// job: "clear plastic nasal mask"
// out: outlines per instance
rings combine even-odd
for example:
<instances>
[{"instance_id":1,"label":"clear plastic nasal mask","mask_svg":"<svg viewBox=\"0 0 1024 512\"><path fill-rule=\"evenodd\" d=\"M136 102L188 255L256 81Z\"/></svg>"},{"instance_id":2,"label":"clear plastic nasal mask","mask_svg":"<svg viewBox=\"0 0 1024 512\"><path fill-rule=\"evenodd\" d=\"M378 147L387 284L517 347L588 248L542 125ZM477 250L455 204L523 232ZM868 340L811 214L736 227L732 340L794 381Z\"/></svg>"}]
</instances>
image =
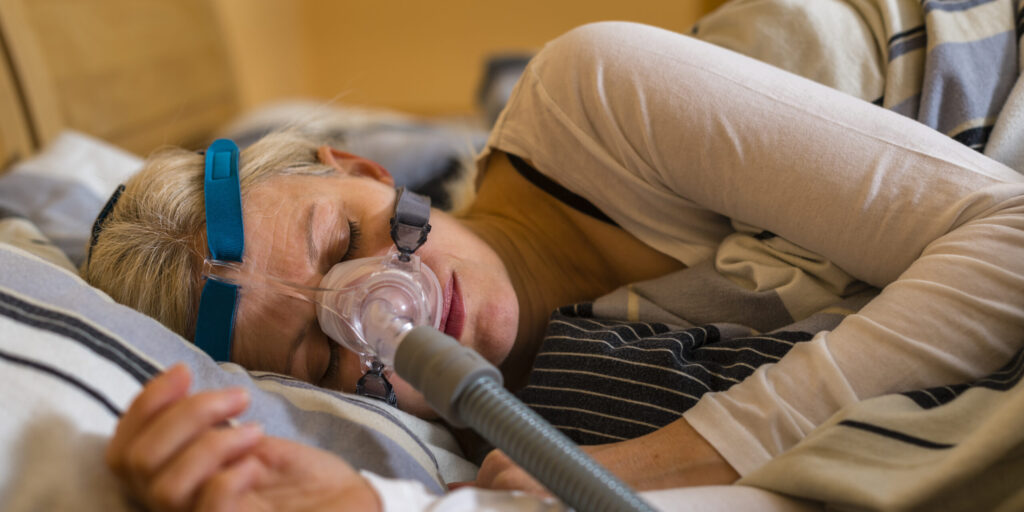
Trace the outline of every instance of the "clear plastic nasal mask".
<instances>
[{"instance_id":1,"label":"clear plastic nasal mask","mask_svg":"<svg viewBox=\"0 0 1024 512\"><path fill-rule=\"evenodd\" d=\"M209 290L230 289L228 298L215 296L208 302L218 306L230 299L226 353L230 353L230 333L239 289L244 287L268 290L313 303L321 330L331 339L360 356L365 372L357 386L357 392L385 400L395 406L397 399L386 375L393 364L395 351L403 335L415 326L439 327L442 308L442 290L436 274L413 253L426 241L429 230L430 198L398 188L390 230L395 247L384 256L362 258L336 263L316 287L305 286L249 269L240 261L210 258L204 261L203 274L207 279L200 305L200 318L197 322L197 344L209 353L209 349L199 342L204 314L204 304ZM206 313L206 318L214 317L216 324L202 333L209 339L211 331L220 334L227 308L208 308L213 314ZM225 336L218 336L214 339L221 344Z\"/></svg>"}]
</instances>

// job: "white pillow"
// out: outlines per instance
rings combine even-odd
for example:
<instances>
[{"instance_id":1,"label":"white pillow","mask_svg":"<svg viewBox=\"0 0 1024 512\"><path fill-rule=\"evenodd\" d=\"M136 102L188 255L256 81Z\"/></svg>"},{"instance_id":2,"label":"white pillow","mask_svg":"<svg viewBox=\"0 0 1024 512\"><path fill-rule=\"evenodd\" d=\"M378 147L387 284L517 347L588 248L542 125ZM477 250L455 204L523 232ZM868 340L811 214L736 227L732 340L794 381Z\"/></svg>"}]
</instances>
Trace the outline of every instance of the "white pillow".
<instances>
[{"instance_id":1,"label":"white pillow","mask_svg":"<svg viewBox=\"0 0 1024 512\"><path fill-rule=\"evenodd\" d=\"M78 266L84 259L93 221L107 199L116 187L141 168L142 159L102 141L77 132L65 131L39 154L16 164L10 172L0 177L0 217L22 217L34 224L45 237L66 254L74 266Z\"/></svg>"}]
</instances>

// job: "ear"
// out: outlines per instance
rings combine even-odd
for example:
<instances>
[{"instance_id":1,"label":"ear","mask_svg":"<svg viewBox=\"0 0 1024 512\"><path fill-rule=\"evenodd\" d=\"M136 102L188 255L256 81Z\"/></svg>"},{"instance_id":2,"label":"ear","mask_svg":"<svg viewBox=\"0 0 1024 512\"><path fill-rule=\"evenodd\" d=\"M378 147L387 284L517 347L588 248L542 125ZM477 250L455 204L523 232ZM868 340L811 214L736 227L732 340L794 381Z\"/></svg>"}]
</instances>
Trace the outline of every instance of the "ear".
<instances>
[{"instance_id":1,"label":"ear","mask_svg":"<svg viewBox=\"0 0 1024 512\"><path fill-rule=\"evenodd\" d=\"M379 164L371 160L338 150L326 145L318 147L318 156L321 163L333 167L343 174L362 176L377 180L390 186L394 186L394 180L389 171Z\"/></svg>"}]
</instances>

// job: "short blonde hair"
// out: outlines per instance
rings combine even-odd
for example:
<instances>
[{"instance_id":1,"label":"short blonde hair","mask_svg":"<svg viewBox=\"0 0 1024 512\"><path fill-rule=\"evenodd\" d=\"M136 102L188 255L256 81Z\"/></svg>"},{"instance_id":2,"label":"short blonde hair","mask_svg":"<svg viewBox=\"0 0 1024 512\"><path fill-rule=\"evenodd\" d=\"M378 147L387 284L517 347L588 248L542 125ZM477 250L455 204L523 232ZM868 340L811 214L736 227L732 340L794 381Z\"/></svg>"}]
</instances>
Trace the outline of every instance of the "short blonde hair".
<instances>
[{"instance_id":1,"label":"short blonde hair","mask_svg":"<svg viewBox=\"0 0 1024 512\"><path fill-rule=\"evenodd\" d=\"M193 340L198 306L201 265L207 254L205 231L205 213L203 189L205 160L202 154L178 148L169 148L157 152L147 159L143 169L126 183L124 191L104 220L95 242L89 249L89 256L81 268L83 279L104 291L115 300L147 314L187 339ZM333 173L334 168L320 163L317 152L320 144L294 129L267 135L241 152L239 175L243 205L248 190L271 177L287 174L324 175Z\"/></svg>"}]
</instances>

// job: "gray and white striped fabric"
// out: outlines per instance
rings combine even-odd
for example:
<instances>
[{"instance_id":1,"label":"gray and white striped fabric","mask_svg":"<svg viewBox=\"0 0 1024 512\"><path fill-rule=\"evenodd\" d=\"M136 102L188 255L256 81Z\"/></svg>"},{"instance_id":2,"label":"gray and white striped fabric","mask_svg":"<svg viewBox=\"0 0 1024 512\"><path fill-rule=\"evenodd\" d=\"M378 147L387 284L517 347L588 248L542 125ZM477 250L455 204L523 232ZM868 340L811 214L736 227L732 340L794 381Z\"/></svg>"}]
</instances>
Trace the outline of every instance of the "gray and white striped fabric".
<instances>
[{"instance_id":1,"label":"gray and white striped fabric","mask_svg":"<svg viewBox=\"0 0 1024 512\"><path fill-rule=\"evenodd\" d=\"M873 398L843 410L813 432L801 443L741 480L742 484L755 486L798 497L826 502L843 509L874 510L1012 511L1024 508L1024 351L1020 351L1002 368L988 377L970 383Z\"/></svg>"},{"instance_id":2,"label":"gray and white striped fabric","mask_svg":"<svg viewBox=\"0 0 1024 512\"><path fill-rule=\"evenodd\" d=\"M1021 44L1024 22L1024 4L1019 0L733 0L700 21L693 29L695 37L758 59L874 103L917 120L1018 170L1024 167L1024 156L1014 149L1024 144L1024 109L1004 109L1008 102L1024 101L1022 87L1014 88L1024 66ZM998 147L986 148L993 131L1001 132L991 137Z\"/></svg>"},{"instance_id":3,"label":"gray and white striped fabric","mask_svg":"<svg viewBox=\"0 0 1024 512\"><path fill-rule=\"evenodd\" d=\"M1022 4L1019 0L925 0L921 2L886 0L875 2L886 33L886 89L877 102L887 108L917 120L979 151L983 151L998 117L1020 72L1019 27Z\"/></svg>"},{"instance_id":4,"label":"gray and white striped fabric","mask_svg":"<svg viewBox=\"0 0 1024 512\"><path fill-rule=\"evenodd\" d=\"M724 391L753 373L761 365L777 362L797 343L811 340L816 332L830 330L877 295L877 290L857 281L831 263L771 233L734 223L740 231L724 239L714 259L656 279L625 286L591 303L581 303L559 309L552 316L526 387L518 393L521 399L575 441L582 444L600 444L633 438L648 433L677 419L707 392Z\"/></svg>"},{"instance_id":5,"label":"gray and white striped fabric","mask_svg":"<svg viewBox=\"0 0 1024 512\"><path fill-rule=\"evenodd\" d=\"M420 481L436 492L442 490L446 481L472 480L476 468L458 456L455 441L443 428L410 416L379 402L329 391L276 374L249 374L234 364L219 365L154 320L114 302L70 272L11 245L0 242L0 472L0 509L7 511L30 510L133 510L116 480L103 465L103 450L120 416L146 381L165 367L180 361L191 367L195 389L241 386L248 389L253 403L240 420L260 422L268 433L333 451L358 468L386 476Z\"/></svg>"}]
</instances>

